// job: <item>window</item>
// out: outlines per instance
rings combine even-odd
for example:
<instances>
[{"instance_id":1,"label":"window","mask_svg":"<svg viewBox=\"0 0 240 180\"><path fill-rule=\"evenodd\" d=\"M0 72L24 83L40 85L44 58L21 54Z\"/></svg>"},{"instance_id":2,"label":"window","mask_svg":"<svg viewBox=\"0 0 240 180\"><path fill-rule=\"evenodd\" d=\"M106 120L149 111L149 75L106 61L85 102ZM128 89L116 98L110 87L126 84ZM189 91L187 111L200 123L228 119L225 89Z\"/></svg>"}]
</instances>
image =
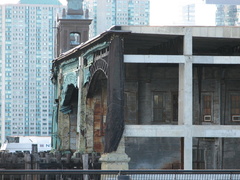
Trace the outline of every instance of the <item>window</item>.
<instances>
[{"instance_id":1,"label":"window","mask_svg":"<svg viewBox=\"0 0 240 180\"><path fill-rule=\"evenodd\" d=\"M231 109L230 108L231 117L232 121L240 121L240 94L231 94L230 97L230 107Z\"/></svg>"},{"instance_id":2,"label":"window","mask_svg":"<svg viewBox=\"0 0 240 180\"><path fill-rule=\"evenodd\" d=\"M80 44L80 34L75 32L71 32L73 33L70 33L70 45L75 46Z\"/></svg>"},{"instance_id":3,"label":"window","mask_svg":"<svg viewBox=\"0 0 240 180\"><path fill-rule=\"evenodd\" d=\"M138 106L137 101L137 97L136 92L125 92L124 97L124 103L125 107L124 112L125 122L128 124L137 124L137 108Z\"/></svg>"},{"instance_id":4,"label":"window","mask_svg":"<svg viewBox=\"0 0 240 180\"><path fill-rule=\"evenodd\" d=\"M178 93L176 92L174 93L172 93L172 120L173 122L177 122L178 120Z\"/></svg>"},{"instance_id":5,"label":"window","mask_svg":"<svg viewBox=\"0 0 240 180\"><path fill-rule=\"evenodd\" d=\"M163 97L163 93L159 92L154 92L153 95L153 122L157 123L159 122L163 122L164 120L164 114L163 105L164 101Z\"/></svg>"},{"instance_id":6,"label":"window","mask_svg":"<svg viewBox=\"0 0 240 180\"><path fill-rule=\"evenodd\" d=\"M213 107L212 102L212 94L210 93L203 93L202 96L202 113L203 121L207 122L208 121L212 121L212 105Z\"/></svg>"}]
</instances>

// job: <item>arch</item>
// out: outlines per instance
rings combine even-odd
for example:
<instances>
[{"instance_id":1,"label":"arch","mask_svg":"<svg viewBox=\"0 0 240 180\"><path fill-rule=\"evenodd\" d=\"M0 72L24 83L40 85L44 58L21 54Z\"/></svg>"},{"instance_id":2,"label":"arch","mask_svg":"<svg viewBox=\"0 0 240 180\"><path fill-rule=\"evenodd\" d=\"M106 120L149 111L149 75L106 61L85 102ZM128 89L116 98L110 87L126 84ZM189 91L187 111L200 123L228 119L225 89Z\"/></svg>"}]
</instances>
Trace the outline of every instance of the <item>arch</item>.
<instances>
[{"instance_id":1,"label":"arch","mask_svg":"<svg viewBox=\"0 0 240 180\"><path fill-rule=\"evenodd\" d=\"M93 129L90 131L93 144L92 145L93 151L99 153L103 153L104 151L104 142L105 126L106 122L107 106L107 79L105 75L102 70L100 70L100 69L95 72L88 90L87 97L87 102L88 110L87 114L88 114L86 118L89 119L86 121L92 125L88 127Z\"/></svg>"},{"instance_id":2,"label":"arch","mask_svg":"<svg viewBox=\"0 0 240 180\"><path fill-rule=\"evenodd\" d=\"M66 88L65 95L63 98L62 103L60 110L63 114L68 114L67 119L68 120L64 122L65 129L64 132L68 132L66 138L68 139L68 143L69 143L68 147L70 151L75 152L77 148L76 149L77 135L77 121L78 103L78 88L76 87L71 83L72 84L68 84Z\"/></svg>"},{"instance_id":3,"label":"arch","mask_svg":"<svg viewBox=\"0 0 240 180\"><path fill-rule=\"evenodd\" d=\"M67 91L66 89L65 96L61 98L63 98L61 106L60 111L65 114L70 113L72 111L71 106L71 102L73 98L74 100L76 95L77 97L78 93L77 94L78 89L72 84L68 84L67 87Z\"/></svg>"},{"instance_id":4,"label":"arch","mask_svg":"<svg viewBox=\"0 0 240 180\"><path fill-rule=\"evenodd\" d=\"M95 61L90 68L90 75L91 73L90 82L96 72L100 70L105 74L106 78L108 78L108 72L107 74L108 67L108 63L103 59L99 59Z\"/></svg>"},{"instance_id":5,"label":"arch","mask_svg":"<svg viewBox=\"0 0 240 180\"><path fill-rule=\"evenodd\" d=\"M70 38L69 36L70 40L70 45L72 46L76 46L80 44L81 42L81 36L79 32L72 32L69 34Z\"/></svg>"},{"instance_id":6,"label":"arch","mask_svg":"<svg viewBox=\"0 0 240 180\"><path fill-rule=\"evenodd\" d=\"M101 82L102 84L103 79L104 81L107 80L107 76L106 75L102 69L97 69L91 77L89 84L87 95L88 99L89 97L93 97L93 95L98 91L101 86L102 88ZM106 82L107 84L107 81Z\"/></svg>"}]
</instances>

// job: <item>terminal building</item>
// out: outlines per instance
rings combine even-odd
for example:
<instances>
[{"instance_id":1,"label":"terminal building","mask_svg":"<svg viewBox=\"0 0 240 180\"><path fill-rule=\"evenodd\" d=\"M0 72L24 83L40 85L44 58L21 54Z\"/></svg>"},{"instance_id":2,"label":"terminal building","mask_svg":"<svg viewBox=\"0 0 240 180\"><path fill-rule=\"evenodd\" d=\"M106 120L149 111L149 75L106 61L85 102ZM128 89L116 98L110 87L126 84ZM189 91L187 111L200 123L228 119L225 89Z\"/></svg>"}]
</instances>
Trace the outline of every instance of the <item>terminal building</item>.
<instances>
[{"instance_id":1,"label":"terminal building","mask_svg":"<svg viewBox=\"0 0 240 180\"><path fill-rule=\"evenodd\" d=\"M240 38L240 27L216 27L164 26L160 27L130 26L115 26L100 35L77 46L54 59L52 66L52 78L55 88L55 107L53 125L55 135L52 140L54 150L93 153L99 153L103 169L239 169L240 131Z\"/></svg>"}]
</instances>

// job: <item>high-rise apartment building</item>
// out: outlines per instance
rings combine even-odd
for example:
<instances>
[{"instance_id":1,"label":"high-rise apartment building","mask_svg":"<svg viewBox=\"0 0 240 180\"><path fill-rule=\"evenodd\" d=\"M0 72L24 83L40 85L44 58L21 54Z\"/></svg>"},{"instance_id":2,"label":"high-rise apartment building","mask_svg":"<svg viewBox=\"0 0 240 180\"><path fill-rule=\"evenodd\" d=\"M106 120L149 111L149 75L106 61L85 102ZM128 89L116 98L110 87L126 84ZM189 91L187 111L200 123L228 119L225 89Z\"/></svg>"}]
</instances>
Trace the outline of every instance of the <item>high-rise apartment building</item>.
<instances>
[{"instance_id":1,"label":"high-rise apartment building","mask_svg":"<svg viewBox=\"0 0 240 180\"><path fill-rule=\"evenodd\" d=\"M96 0L83 0L85 8L89 10L89 16L92 20L92 22L90 28L90 37L96 36L97 35L105 31L114 25L149 25L150 4L150 0Z\"/></svg>"},{"instance_id":2,"label":"high-rise apartment building","mask_svg":"<svg viewBox=\"0 0 240 180\"><path fill-rule=\"evenodd\" d=\"M194 25L196 24L195 20L196 12L195 14L196 10L195 11L196 7L196 4L189 4L182 7L182 24L187 25Z\"/></svg>"},{"instance_id":3,"label":"high-rise apartment building","mask_svg":"<svg viewBox=\"0 0 240 180\"><path fill-rule=\"evenodd\" d=\"M176 25L182 25L201 26L215 26L215 16L216 7L215 5L207 4L202 0L189 0L189 1L185 3L187 4L183 3L182 7L181 11L182 9L181 19L182 19L180 23L176 23Z\"/></svg>"},{"instance_id":4,"label":"high-rise apartment building","mask_svg":"<svg viewBox=\"0 0 240 180\"><path fill-rule=\"evenodd\" d=\"M57 12L62 10L62 4L57 0L20 0L19 4L8 4L0 6L0 94L1 92L0 101L1 141L5 141L5 136L13 135L20 136L26 135L35 136L47 136L51 134L53 90L50 81L50 72L52 59L54 58L54 24Z\"/></svg>"},{"instance_id":5,"label":"high-rise apartment building","mask_svg":"<svg viewBox=\"0 0 240 180\"><path fill-rule=\"evenodd\" d=\"M217 9L216 12L216 25L219 26L235 26L239 24L239 17L240 7L237 5L240 5L240 0L206 0L206 4L216 4Z\"/></svg>"},{"instance_id":6,"label":"high-rise apartment building","mask_svg":"<svg viewBox=\"0 0 240 180\"><path fill-rule=\"evenodd\" d=\"M238 19L237 9L237 5L217 5L216 18L216 25L219 26L233 26L237 25Z\"/></svg>"}]
</instances>

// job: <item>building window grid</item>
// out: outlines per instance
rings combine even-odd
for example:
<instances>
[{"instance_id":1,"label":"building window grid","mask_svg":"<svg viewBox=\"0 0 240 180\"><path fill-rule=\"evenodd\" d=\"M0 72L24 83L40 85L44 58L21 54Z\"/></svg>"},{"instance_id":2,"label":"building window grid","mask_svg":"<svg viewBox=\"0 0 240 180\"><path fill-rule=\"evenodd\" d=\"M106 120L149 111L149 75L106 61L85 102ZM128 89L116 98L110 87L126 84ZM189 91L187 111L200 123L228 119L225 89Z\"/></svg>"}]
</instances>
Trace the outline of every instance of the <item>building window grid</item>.
<instances>
[{"instance_id":1,"label":"building window grid","mask_svg":"<svg viewBox=\"0 0 240 180\"><path fill-rule=\"evenodd\" d=\"M230 117L232 121L240 121L240 94L238 93L231 93L230 96L230 116L232 117Z\"/></svg>"},{"instance_id":2,"label":"building window grid","mask_svg":"<svg viewBox=\"0 0 240 180\"><path fill-rule=\"evenodd\" d=\"M163 93L161 92L154 92L153 95L153 122L163 122L163 111L164 113L163 106L164 101L163 98Z\"/></svg>"}]
</instances>

